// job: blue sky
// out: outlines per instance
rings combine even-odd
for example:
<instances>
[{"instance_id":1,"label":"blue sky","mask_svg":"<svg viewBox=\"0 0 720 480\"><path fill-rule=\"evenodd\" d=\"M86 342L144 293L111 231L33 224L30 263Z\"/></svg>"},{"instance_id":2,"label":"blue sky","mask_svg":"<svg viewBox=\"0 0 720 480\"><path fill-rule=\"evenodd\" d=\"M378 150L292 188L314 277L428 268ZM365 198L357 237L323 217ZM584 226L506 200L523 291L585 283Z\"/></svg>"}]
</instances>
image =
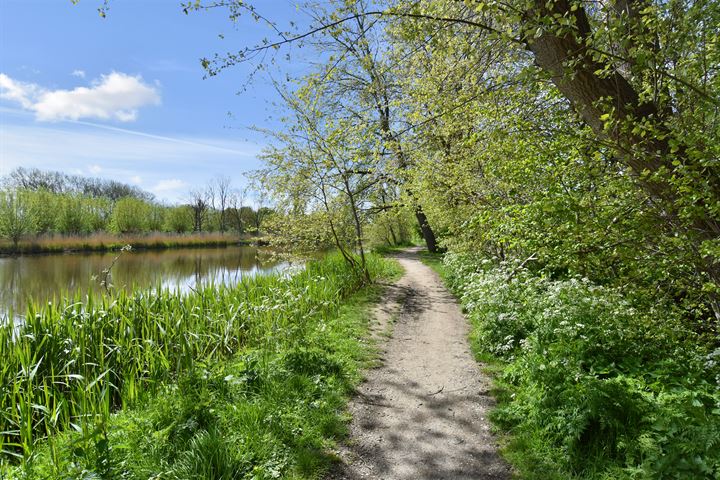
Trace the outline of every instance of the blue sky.
<instances>
[{"instance_id":1,"label":"blue sky","mask_svg":"<svg viewBox=\"0 0 720 480\"><path fill-rule=\"evenodd\" d=\"M254 44L272 33L267 26L242 17L235 25L221 9L184 15L179 0L112 0L106 19L98 15L99 0L82 0L75 6L68 0L0 0L0 176L19 166L34 167L107 178L134 184L155 194L159 200L182 202L191 188L201 187L215 175L229 175L236 187L243 184L242 172L259 167L257 156L266 140L247 126L278 128L275 91L265 77L258 77L245 92L238 94L253 67L249 65L236 66L206 80L199 59ZM286 26L290 20L303 24L308 21L291 0L270 0L257 3L259 12ZM278 71L301 72L304 67L299 57L293 56L294 63L277 66Z\"/></svg>"}]
</instances>

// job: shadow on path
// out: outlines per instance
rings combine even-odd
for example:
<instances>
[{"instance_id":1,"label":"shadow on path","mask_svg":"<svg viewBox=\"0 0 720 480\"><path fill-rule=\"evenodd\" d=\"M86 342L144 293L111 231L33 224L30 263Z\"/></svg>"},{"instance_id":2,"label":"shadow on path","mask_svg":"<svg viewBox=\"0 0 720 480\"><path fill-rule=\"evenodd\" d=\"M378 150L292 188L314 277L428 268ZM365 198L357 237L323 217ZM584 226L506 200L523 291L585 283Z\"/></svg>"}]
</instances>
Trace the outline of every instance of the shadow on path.
<instances>
[{"instance_id":1,"label":"shadow on path","mask_svg":"<svg viewBox=\"0 0 720 480\"><path fill-rule=\"evenodd\" d=\"M489 380L483 376L470 352L467 340L468 326L455 300L432 270L420 262L415 248L395 255L405 269L403 278L387 290L384 300L374 312L382 328L395 318L393 337L380 346L384 350L382 366L369 371L350 406L352 417L350 441L338 453L343 461L329 474L328 479L459 479L510 479L510 469L497 453L497 446L489 430L487 413L494 400L488 396Z\"/></svg>"}]
</instances>

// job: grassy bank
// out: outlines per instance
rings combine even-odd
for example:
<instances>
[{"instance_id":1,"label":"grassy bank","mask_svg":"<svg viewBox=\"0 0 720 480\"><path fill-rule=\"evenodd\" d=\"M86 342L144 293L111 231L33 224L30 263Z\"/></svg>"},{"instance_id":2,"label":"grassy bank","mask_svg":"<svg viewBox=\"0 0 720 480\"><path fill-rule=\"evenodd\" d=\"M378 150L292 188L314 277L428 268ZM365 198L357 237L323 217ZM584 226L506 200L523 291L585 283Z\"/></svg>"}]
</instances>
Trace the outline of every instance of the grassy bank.
<instances>
[{"instance_id":1,"label":"grassy bank","mask_svg":"<svg viewBox=\"0 0 720 480\"><path fill-rule=\"evenodd\" d=\"M472 326L471 342L480 359L494 366L498 406L491 417L506 440L505 455L525 479L687 479L720 478L720 352L714 339L701 337L684 323L673 305L644 303L612 289L595 285L577 277L558 281L536 276L521 269L499 267L470 256L448 255L441 264L438 257L426 256L426 261L437 269L461 300Z\"/></svg>"},{"instance_id":2,"label":"grassy bank","mask_svg":"<svg viewBox=\"0 0 720 480\"><path fill-rule=\"evenodd\" d=\"M363 340L367 318L363 313L376 290L361 287L361 277L336 257L308 264L305 270L293 276L254 277L233 288L206 289L182 298L167 294L91 298L86 302L28 312L27 324L13 335L12 325L0 330L0 389L1 473L10 478L233 478L308 478L318 473L328 461L325 451L329 441L343 429L340 414L345 396L358 377L358 369L370 350ZM398 267L378 257L371 257L371 270L375 276L395 275Z\"/></svg>"},{"instance_id":3,"label":"grassy bank","mask_svg":"<svg viewBox=\"0 0 720 480\"><path fill-rule=\"evenodd\" d=\"M141 235L113 235L105 233L99 233L86 236L65 236L61 235L20 240L17 246L8 241L0 241L0 254L21 254L106 251L118 250L126 245L130 245L135 249L159 249L187 247L221 247L235 245L248 245L263 242L260 237L249 235L210 233L178 234L156 233Z\"/></svg>"}]
</instances>

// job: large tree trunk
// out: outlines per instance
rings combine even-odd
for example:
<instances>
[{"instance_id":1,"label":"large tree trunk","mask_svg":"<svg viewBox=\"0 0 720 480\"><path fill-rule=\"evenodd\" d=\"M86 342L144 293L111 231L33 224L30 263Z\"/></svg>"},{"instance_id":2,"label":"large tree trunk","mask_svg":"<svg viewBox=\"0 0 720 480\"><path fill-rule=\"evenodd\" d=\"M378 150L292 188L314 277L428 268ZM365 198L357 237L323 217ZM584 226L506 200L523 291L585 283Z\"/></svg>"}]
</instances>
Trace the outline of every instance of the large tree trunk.
<instances>
[{"instance_id":1,"label":"large tree trunk","mask_svg":"<svg viewBox=\"0 0 720 480\"><path fill-rule=\"evenodd\" d=\"M678 192L672 182L676 170L673 160L692 169L697 161L688 157L680 139L674 137L664 121L673 113L649 101L642 101L631 83L614 67L594 60L589 47L592 33L586 12L582 7L572 10L570 0L555 0L547 3L543 0L534 0L533 10L526 12L526 20L531 21L543 18L574 18L575 28L561 33L548 27L538 38L528 37L526 43L538 66L550 74L553 82L598 137L612 144L618 158L628 166L640 185L653 201L661 205L663 214L675 229L681 228L693 244L688 246L700 253L702 241L717 239L720 235L720 222L711 213L704 200L698 200L699 213L689 219L681 220ZM711 258L698 254L697 265L716 284L720 284L720 265ZM709 201L720 199L720 183L715 172L696 164L707 184L713 197ZM625 10L631 16L638 16L640 9L630 0L624 1L616 6ZM653 126L652 135L644 136L635 132L625 124ZM716 316L720 320L720 298L712 293L709 300ZM671 139L681 146L673 151L670 143ZM615 125L608 129L605 123L608 119ZM628 64L633 65L633 59L628 57Z\"/></svg>"},{"instance_id":2,"label":"large tree trunk","mask_svg":"<svg viewBox=\"0 0 720 480\"><path fill-rule=\"evenodd\" d=\"M618 157L629 167L643 189L655 200L660 200L673 221L677 220L677 194L667 177L673 174L672 158L683 158L683 148L671 155L670 134L663 121L663 112L650 101L642 102L630 82L614 68L610 67L612 73L601 76L598 72L607 71L608 65L594 61L586 41L592 33L584 8L571 9L571 3L567 0L556 0L550 4L542 0L535 0L533 11L527 12L528 20L555 16L574 17L576 28L561 35L549 29L537 38L527 38L527 45L539 66L551 75L552 81L596 134L614 144ZM693 219L691 228L701 241L720 237L720 225L717 220L705 215ZM626 127L606 128L605 124L610 112L614 117L609 119L620 124L631 118L634 125L645 122L655 128L654 138L646 138Z\"/></svg>"},{"instance_id":3,"label":"large tree trunk","mask_svg":"<svg viewBox=\"0 0 720 480\"><path fill-rule=\"evenodd\" d=\"M417 205L415 209L415 215L420 227L422 235L425 241L428 251L432 253L436 253L438 251L436 239L435 235L427 220L427 218L423 211L421 206Z\"/></svg>"}]
</instances>

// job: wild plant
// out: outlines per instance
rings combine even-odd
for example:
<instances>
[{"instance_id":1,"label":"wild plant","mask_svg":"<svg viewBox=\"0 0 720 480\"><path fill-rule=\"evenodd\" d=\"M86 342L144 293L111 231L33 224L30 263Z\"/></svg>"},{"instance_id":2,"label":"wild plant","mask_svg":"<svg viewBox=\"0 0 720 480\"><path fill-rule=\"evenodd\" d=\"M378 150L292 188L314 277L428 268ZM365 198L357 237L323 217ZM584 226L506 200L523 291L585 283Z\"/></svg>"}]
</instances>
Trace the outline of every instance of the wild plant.
<instances>
[{"instance_id":1,"label":"wild plant","mask_svg":"<svg viewBox=\"0 0 720 480\"><path fill-rule=\"evenodd\" d=\"M332 314L343 299L363 283L362 276L336 257L332 256L324 260L308 263L305 269L291 276L278 274L242 280L236 287L208 286L186 295L164 290L129 293L118 291L114 296L89 294L44 306L31 303L22 326L6 325L0 327L0 435L0 463L30 462L39 443L52 446L52 438L65 430L77 431L85 443L102 446L107 436L106 425L113 412L135 405L204 364L232 359L239 351L258 349L260 362L266 367L275 353L287 348L300 348L307 340L307 324L312 319ZM380 274L385 267L379 258L371 257L371 268Z\"/></svg>"},{"instance_id":2,"label":"wild plant","mask_svg":"<svg viewBox=\"0 0 720 480\"><path fill-rule=\"evenodd\" d=\"M580 276L557 281L512 265L499 266L467 255L449 254L444 258L448 281L458 295L473 325L471 337L476 351L495 356L503 362L502 372L497 379L501 404L492 415L500 428L511 433L509 455L529 478L712 478L720 475L720 373L714 341L691 329L675 306L661 302L652 305L616 289L595 285Z\"/></svg>"}]
</instances>

